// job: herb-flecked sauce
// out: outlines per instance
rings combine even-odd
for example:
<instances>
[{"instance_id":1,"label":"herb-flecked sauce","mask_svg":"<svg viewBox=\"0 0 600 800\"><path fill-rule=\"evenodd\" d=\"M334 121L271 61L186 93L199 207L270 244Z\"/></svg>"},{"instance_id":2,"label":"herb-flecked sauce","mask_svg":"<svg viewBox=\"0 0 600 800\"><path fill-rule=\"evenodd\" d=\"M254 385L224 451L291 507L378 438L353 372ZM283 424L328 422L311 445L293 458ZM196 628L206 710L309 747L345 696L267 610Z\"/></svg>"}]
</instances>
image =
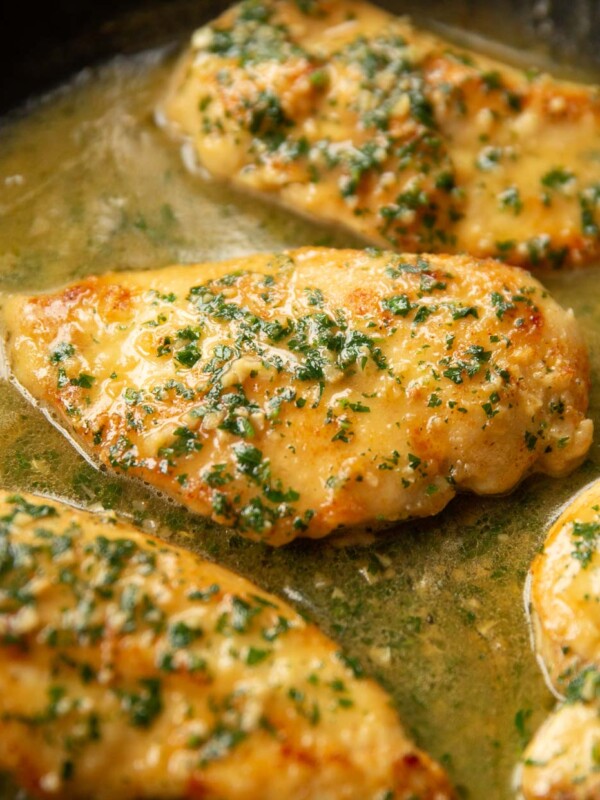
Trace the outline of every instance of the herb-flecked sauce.
<instances>
[{"instance_id":1,"label":"herb-flecked sauce","mask_svg":"<svg viewBox=\"0 0 600 800\"><path fill-rule=\"evenodd\" d=\"M510 777L525 743L554 703L533 656L523 601L524 580L532 557L541 544L550 521L569 497L600 474L600 454L595 444L585 465L564 481L531 476L508 498L459 497L437 518L407 523L376 537L347 539L342 548L335 541L299 541L278 551L245 540L162 499L145 486L95 470L6 379L0 382L0 484L5 488L47 493L88 508L102 505L130 517L144 529L174 539L287 598L336 640L391 692L406 727L421 745L444 763L462 798L504 800L514 796ZM186 172L177 149L154 124L152 110L173 62L161 52L134 58L120 58L100 70L87 72L22 115L6 120L0 128L0 291L43 291L93 273L116 269L139 269L225 258L254 251L315 244L352 246L359 243L347 234L333 233ZM560 303L574 308L591 349L593 386L600 385L600 303L596 299L598 268L541 276ZM600 428L600 393L593 390L591 415ZM14 797L7 785L0 797Z\"/></svg>"}]
</instances>

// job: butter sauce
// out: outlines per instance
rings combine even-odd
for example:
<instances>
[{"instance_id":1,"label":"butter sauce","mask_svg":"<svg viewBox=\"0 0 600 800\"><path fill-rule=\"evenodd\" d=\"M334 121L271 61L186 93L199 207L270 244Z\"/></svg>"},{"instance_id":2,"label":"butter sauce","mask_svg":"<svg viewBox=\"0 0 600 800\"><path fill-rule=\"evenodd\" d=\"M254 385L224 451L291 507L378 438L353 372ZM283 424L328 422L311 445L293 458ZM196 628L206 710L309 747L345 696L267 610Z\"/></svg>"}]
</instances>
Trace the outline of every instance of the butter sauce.
<instances>
[{"instance_id":1,"label":"butter sauce","mask_svg":"<svg viewBox=\"0 0 600 800\"><path fill-rule=\"evenodd\" d=\"M391 692L403 720L418 742L445 765L464 799L506 800L512 796L511 775L522 749L553 703L531 650L522 597L526 573L553 514L573 493L600 474L600 455L595 444L585 465L566 480L531 478L508 498L459 498L436 519L405 524L394 531L379 535L367 546L303 541L277 551L251 542L165 501L146 487L96 471L6 380L0 381L0 484L10 489L48 493L86 507L110 507L150 532L170 538L256 580L265 589L287 598L336 640ZM154 52L138 58L119 58L98 71L88 71L23 115L5 121L0 129L0 290L41 291L92 273L231 257L247 252L313 244L356 245L350 236L333 233L187 173L177 152L154 125L151 111L173 63L164 52ZM600 369L600 303L597 298L598 268L575 273L557 273L543 278L559 302L575 309L591 351L594 386ZM600 393L593 390L591 416L600 424ZM13 797L7 787L0 796Z\"/></svg>"}]
</instances>

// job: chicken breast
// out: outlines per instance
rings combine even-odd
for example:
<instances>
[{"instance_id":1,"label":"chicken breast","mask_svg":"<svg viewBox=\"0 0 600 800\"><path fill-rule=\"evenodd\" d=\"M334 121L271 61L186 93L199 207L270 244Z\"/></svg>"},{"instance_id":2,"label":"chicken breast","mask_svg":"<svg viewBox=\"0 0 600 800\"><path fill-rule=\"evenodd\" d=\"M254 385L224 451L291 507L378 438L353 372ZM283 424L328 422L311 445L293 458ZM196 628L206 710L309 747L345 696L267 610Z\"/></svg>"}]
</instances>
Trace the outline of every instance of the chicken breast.
<instances>
[{"instance_id":1,"label":"chicken breast","mask_svg":"<svg viewBox=\"0 0 600 800\"><path fill-rule=\"evenodd\" d=\"M411 251L467 252L475 256L494 256L519 265L555 267L590 262L600 255L600 157L600 101L597 87L560 82L545 75L519 70L457 47L361 0L245 0L193 35L191 45L178 66L157 119L190 143L186 148L210 174L321 220L340 224L380 246Z\"/></svg>"},{"instance_id":2,"label":"chicken breast","mask_svg":"<svg viewBox=\"0 0 600 800\"><path fill-rule=\"evenodd\" d=\"M600 670L600 481L596 481L579 494L565 509L551 528L542 551L535 559L531 571L530 598L537 647L551 680L559 692L564 693L567 685L584 667L597 666Z\"/></svg>"},{"instance_id":3,"label":"chicken breast","mask_svg":"<svg viewBox=\"0 0 600 800\"><path fill-rule=\"evenodd\" d=\"M551 714L536 734L526 751L520 774L521 792L525 800L597 800L600 796L600 772L598 768L600 752L600 719L598 703L575 700L561 706Z\"/></svg>"},{"instance_id":4,"label":"chicken breast","mask_svg":"<svg viewBox=\"0 0 600 800\"><path fill-rule=\"evenodd\" d=\"M0 499L0 770L8 771L35 797L75 800L183 800L393 800L448 800L454 796L441 769L407 739L387 696L375 683L361 677L358 665L341 654L336 645L284 603L228 571L115 520L112 516L86 513L46 499L3 493Z\"/></svg>"},{"instance_id":5,"label":"chicken breast","mask_svg":"<svg viewBox=\"0 0 600 800\"><path fill-rule=\"evenodd\" d=\"M537 649L548 678L565 699L537 732L524 754L519 780L525 800L598 800L600 794L600 622L600 481L595 481L569 503L551 528L542 551L532 565L529 592Z\"/></svg>"},{"instance_id":6,"label":"chicken breast","mask_svg":"<svg viewBox=\"0 0 600 800\"><path fill-rule=\"evenodd\" d=\"M243 534L279 545L299 536L321 537L340 527L379 524L439 512L459 490L487 494L508 491L529 471L563 475L581 462L592 440L592 422L585 417L588 400L588 358L572 313L563 311L528 273L493 262L481 263L462 257L396 256L390 253L305 249L277 255L262 254L226 262L92 277L51 295L4 297L2 307L8 358L17 381L99 462L162 489L193 510L236 526Z\"/></svg>"}]
</instances>

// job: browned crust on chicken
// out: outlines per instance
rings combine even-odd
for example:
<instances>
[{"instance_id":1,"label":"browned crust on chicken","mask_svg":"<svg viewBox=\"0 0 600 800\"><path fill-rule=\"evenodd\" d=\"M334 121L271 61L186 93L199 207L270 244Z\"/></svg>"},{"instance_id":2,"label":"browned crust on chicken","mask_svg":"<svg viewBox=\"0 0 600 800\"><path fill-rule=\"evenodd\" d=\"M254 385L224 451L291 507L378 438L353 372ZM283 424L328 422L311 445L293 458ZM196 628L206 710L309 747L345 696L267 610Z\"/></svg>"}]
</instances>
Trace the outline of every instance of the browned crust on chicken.
<instances>
[{"instance_id":1,"label":"browned crust on chicken","mask_svg":"<svg viewBox=\"0 0 600 800\"><path fill-rule=\"evenodd\" d=\"M44 498L3 493L0 499L0 767L35 797L60 800L300 800L311 798L322 800L450 800L454 795L441 768L407 739L391 706L390 698L329 640L282 601L223 568L141 532L107 514L93 515Z\"/></svg>"},{"instance_id":2,"label":"browned crust on chicken","mask_svg":"<svg viewBox=\"0 0 600 800\"><path fill-rule=\"evenodd\" d=\"M405 251L467 252L478 257L494 256L518 265L553 268L590 263L600 255L598 204L600 200L600 105L597 87L560 82L546 75L519 70L455 46L360 0L329 0L302 4L289 0L245 0L193 35L191 46L178 67L160 111L173 133L187 138L201 165L214 175L315 218L345 226L378 245Z\"/></svg>"},{"instance_id":3,"label":"browned crust on chicken","mask_svg":"<svg viewBox=\"0 0 600 800\"><path fill-rule=\"evenodd\" d=\"M423 257L315 248L276 255L263 254L218 264L190 265L140 273L126 272L93 277L51 295L5 297L3 312L8 358L17 381L97 460L117 471L144 479L194 510L235 526L246 535L279 545L301 535L319 538L338 528L383 524L440 511L459 490L488 494L507 492L532 470L561 476L579 464L591 443L592 423L586 417L589 383L587 354L572 314L561 309L529 274L496 262L441 256Z\"/></svg>"}]
</instances>

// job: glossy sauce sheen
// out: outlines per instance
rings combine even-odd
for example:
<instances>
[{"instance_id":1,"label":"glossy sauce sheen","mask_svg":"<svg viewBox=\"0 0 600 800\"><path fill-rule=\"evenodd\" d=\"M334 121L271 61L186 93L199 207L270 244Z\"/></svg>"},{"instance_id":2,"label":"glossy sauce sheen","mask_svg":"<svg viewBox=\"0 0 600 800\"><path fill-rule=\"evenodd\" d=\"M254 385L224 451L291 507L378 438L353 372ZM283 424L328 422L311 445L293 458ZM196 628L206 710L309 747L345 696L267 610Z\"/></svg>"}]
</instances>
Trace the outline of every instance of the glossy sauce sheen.
<instances>
[{"instance_id":1,"label":"glossy sauce sheen","mask_svg":"<svg viewBox=\"0 0 600 800\"><path fill-rule=\"evenodd\" d=\"M510 491L528 471L564 475L580 463L591 445L593 426L586 414L589 382L587 355L573 317L558 306L537 281L519 269L457 257L417 257L375 252L309 249L275 255L258 255L219 264L191 265L141 273L110 274L70 286L55 295L4 298L2 310L10 365L19 383L58 418L86 449L114 470L141 477L197 511L275 545L300 536L322 537L337 528L390 522L439 512L459 490L490 494Z\"/></svg>"},{"instance_id":2,"label":"glossy sauce sheen","mask_svg":"<svg viewBox=\"0 0 600 800\"><path fill-rule=\"evenodd\" d=\"M4 494L0 503L0 768L15 774L19 782L39 797L94 800L139 800L143 798L194 798L205 800L303 800L308 797L329 800L450 800L451 792L441 770L407 740L384 692L371 681L361 679L357 667L329 640L284 603L231 572L104 515L96 516L36 497Z\"/></svg>"},{"instance_id":3,"label":"glossy sauce sheen","mask_svg":"<svg viewBox=\"0 0 600 800\"><path fill-rule=\"evenodd\" d=\"M542 551L532 565L530 595L538 652L549 678L565 700L537 732L524 755L522 773L523 794L527 800L593 800L600 795L600 705L600 482L596 481L569 503L550 530Z\"/></svg>"},{"instance_id":4,"label":"glossy sauce sheen","mask_svg":"<svg viewBox=\"0 0 600 800\"><path fill-rule=\"evenodd\" d=\"M600 101L597 88L561 82L541 74L519 70L453 46L368 3L342 0L300 3L289 0L247 0L194 34L160 110L173 132L187 138L201 165L214 175L282 202L288 208L345 226L375 243L405 251L466 252L474 256L496 256L515 264L556 267L585 263L598 257L600 246L597 207L600 197Z\"/></svg>"},{"instance_id":5,"label":"glossy sauce sheen","mask_svg":"<svg viewBox=\"0 0 600 800\"><path fill-rule=\"evenodd\" d=\"M584 465L560 481L533 475L507 497L458 496L437 516L408 522L383 535L354 537L338 548L335 538L296 541L277 549L240 538L235 532L165 501L141 482L95 469L7 380L0 381L0 484L17 492L45 492L84 506L113 508L151 534L163 536L241 574L301 610L385 686L416 743L443 763L459 793L469 800L514 800L512 773L526 742L556 703L546 687L531 648L522 597L526 574L559 507L600 474L600 445L594 442ZM190 175L153 121L152 113L175 65L168 54L152 52L136 58L120 58L83 76L0 127L0 285L4 293L52 291L116 267L145 270L172 264L196 264L317 244L346 247L360 244L350 234L340 235L214 182ZM576 274L567 270L544 275L543 282L564 308L573 308L590 353L592 372L590 417L600 425L600 343L599 270L592 266ZM200 21L198 14L181 19L182 42ZM0 798L23 798L0 778Z\"/></svg>"}]
</instances>

